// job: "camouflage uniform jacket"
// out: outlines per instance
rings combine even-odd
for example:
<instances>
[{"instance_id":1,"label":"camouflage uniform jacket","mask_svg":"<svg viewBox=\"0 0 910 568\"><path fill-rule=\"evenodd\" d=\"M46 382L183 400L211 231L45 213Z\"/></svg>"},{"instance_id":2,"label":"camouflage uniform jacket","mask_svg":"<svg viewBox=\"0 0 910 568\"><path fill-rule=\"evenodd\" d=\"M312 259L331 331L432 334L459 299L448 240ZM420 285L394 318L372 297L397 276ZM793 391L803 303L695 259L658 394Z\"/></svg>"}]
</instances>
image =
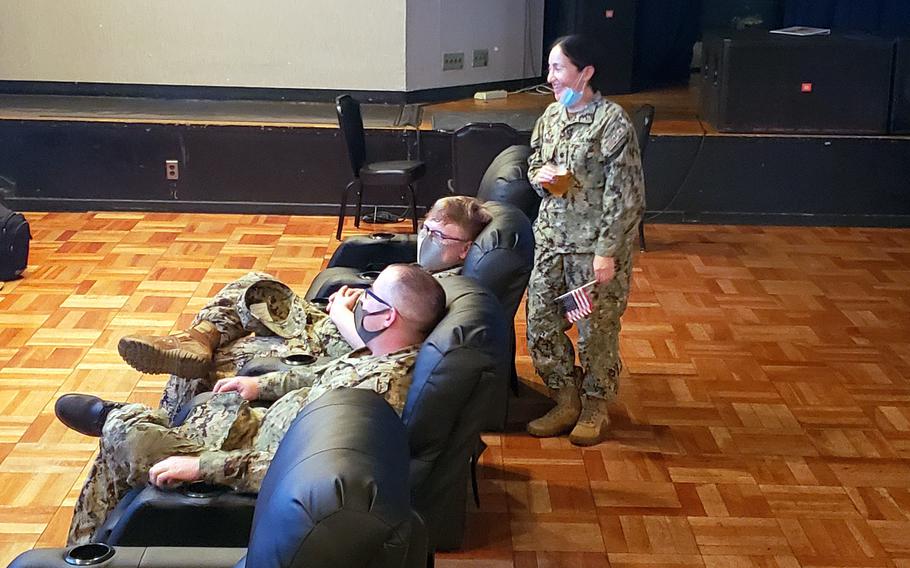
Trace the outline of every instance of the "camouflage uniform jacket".
<instances>
[{"instance_id":1,"label":"camouflage uniform jacket","mask_svg":"<svg viewBox=\"0 0 910 568\"><path fill-rule=\"evenodd\" d=\"M365 347L325 363L313 365L289 372L268 373L259 377L261 399L277 401L267 409L253 408L235 393L218 395L192 412L186 421L211 430L214 425L205 406L211 406L216 416L221 418L223 433L207 436L208 440L221 439L220 449L202 452L200 456L200 472L204 480L230 486L241 491L257 492L279 443L297 416L305 406L329 390L348 387L368 389L381 394L400 416L403 411L411 381L411 375L419 346L414 345L384 356L372 356Z\"/></svg>"},{"instance_id":2,"label":"camouflage uniform jacket","mask_svg":"<svg viewBox=\"0 0 910 568\"><path fill-rule=\"evenodd\" d=\"M533 184L535 189L543 198L534 228L537 245L557 253L577 253L613 257L631 238L644 209L644 187L639 150L635 133L626 114L619 105L595 94L594 100L573 116L559 103L552 103L538 120L532 133L528 177L533 179L543 164L564 165L574 175L573 187L562 197L552 195L539 185Z\"/></svg>"},{"instance_id":3,"label":"camouflage uniform jacket","mask_svg":"<svg viewBox=\"0 0 910 568\"><path fill-rule=\"evenodd\" d=\"M448 278L452 276L460 276L463 272L464 265L460 264L453 267L435 272L431 272L432 276L437 279L443 279Z\"/></svg>"}]
</instances>

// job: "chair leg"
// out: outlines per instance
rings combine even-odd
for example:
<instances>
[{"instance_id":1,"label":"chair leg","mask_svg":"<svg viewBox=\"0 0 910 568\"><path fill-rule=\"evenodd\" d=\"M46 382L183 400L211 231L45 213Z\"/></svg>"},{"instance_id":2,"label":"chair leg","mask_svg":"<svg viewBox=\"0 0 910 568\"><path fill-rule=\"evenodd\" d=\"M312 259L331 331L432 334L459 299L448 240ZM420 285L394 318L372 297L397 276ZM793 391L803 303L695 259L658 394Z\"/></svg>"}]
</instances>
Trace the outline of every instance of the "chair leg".
<instances>
[{"instance_id":1,"label":"chair leg","mask_svg":"<svg viewBox=\"0 0 910 568\"><path fill-rule=\"evenodd\" d=\"M361 217L363 186L361 182L358 180L357 191L357 198L355 214L355 227L358 228L360 227Z\"/></svg>"},{"instance_id":2,"label":"chair leg","mask_svg":"<svg viewBox=\"0 0 910 568\"><path fill-rule=\"evenodd\" d=\"M646 245L644 227L644 220L642 219L639 224L638 233L639 231L640 251L642 252L646 252Z\"/></svg>"},{"instance_id":3,"label":"chair leg","mask_svg":"<svg viewBox=\"0 0 910 568\"><path fill-rule=\"evenodd\" d=\"M356 183L355 179L347 185L342 194L340 203L340 207L338 217L338 223L336 233L336 240L341 240L341 235L345 217L348 194L352 185Z\"/></svg>"},{"instance_id":4,"label":"chair leg","mask_svg":"<svg viewBox=\"0 0 910 568\"><path fill-rule=\"evenodd\" d=\"M479 440L477 446L472 454L470 462L471 478L472 491L475 504L479 509L480 506L480 501L476 470L479 459L488 446L481 440Z\"/></svg>"},{"instance_id":5,"label":"chair leg","mask_svg":"<svg viewBox=\"0 0 910 568\"><path fill-rule=\"evenodd\" d=\"M479 509L480 505L480 501L476 470L477 462L477 455L472 455L471 460L471 480L472 490L475 504Z\"/></svg>"},{"instance_id":6,"label":"chair leg","mask_svg":"<svg viewBox=\"0 0 910 568\"><path fill-rule=\"evenodd\" d=\"M412 214L412 227L415 234L418 232L418 222L416 202L416 196L413 184L407 184L410 192L410 206Z\"/></svg>"},{"instance_id":7,"label":"chair leg","mask_svg":"<svg viewBox=\"0 0 910 568\"><path fill-rule=\"evenodd\" d=\"M511 335L510 347L511 355L511 367L509 381L510 386L513 393L516 397L519 396L519 380L515 363L517 348L514 330L514 323L512 324L510 336Z\"/></svg>"}]
</instances>

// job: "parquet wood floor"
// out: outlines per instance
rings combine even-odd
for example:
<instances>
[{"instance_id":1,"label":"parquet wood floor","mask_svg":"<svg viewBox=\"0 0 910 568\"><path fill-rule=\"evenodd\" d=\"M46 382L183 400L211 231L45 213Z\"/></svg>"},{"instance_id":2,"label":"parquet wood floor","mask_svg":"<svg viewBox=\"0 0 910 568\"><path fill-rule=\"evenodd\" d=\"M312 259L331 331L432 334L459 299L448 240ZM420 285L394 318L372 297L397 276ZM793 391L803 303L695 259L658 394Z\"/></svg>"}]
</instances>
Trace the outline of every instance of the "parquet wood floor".
<instances>
[{"instance_id":1,"label":"parquet wood floor","mask_svg":"<svg viewBox=\"0 0 910 568\"><path fill-rule=\"evenodd\" d=\"M910 230L651 225L648 252L638 256L630 306L623 323L622 347L627 368L618 402L612 406L613 434L608 442L587 450L574 447L564 438L536 440L521 432L521 421L548 408L520 339L521 397L512 399L512 427L505 433L484 436L489 446L480 466L481 508L469 504L467 546L463 552L438 555L442 568L668 567L788 568L834 566L910 567ZM155 404L165 377L138 374L120 361L114 345L122 334L138 331L163 333L185 326L197 309L225 283L249 270L267 270L304 290L334 248L332 218L142 213L28 213L35 237L27 277L0 288L0 567L31 546L60 546L96 441L66 430L53 416L53 401L71 390Z\"/></svg>"}]
</instances>

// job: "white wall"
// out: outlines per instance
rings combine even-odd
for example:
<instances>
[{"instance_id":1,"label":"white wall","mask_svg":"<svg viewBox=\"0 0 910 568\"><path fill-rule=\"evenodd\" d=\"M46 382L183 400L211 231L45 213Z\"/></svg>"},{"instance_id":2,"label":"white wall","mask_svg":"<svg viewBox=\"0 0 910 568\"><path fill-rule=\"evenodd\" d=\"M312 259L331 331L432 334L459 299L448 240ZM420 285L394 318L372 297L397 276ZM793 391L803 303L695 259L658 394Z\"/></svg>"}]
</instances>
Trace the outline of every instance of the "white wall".
<instances>
[{"instance_id":1,"label":"white wall","mask_svg":"<svg viewBox=\"0 0 910 568\"><path fill-rule=\"evenodd\" d=\"M532 77L540 74L543 0L260 0L251 3L234 0L0 0L0 80L114 83L131 84L407 91ZM465 52L464 70L442 72L442 53ZM487 68L471 68L472 49L487 48L491 58Z\"/></svg>"},{"instance_id":2,"label":"white wall","mask_svg":"<svg viewBox=\"0 0 910 568\"><path fill-rule=\"evenodd\" d=\"M539 76L542 62L543 0L408 0L407 5L407 91L431 88L517 79ZM461 52L465 54L464 68L460 70L442 71L443 53ZM490 60L487 68L472 68L473 49L489 49Z\"/></svg>"},{"instance_id":3,"label":"white wall","mask_svg":"<svg viewBox=\"0 0 910 568\"><path fill-rule=\"evenodd\" d=\"M330 89L405 90L404 44L405 40L406 0L262 0L243 2L236 0L0 0L0 80L48 81Z\"/></svg>"}]
</instances>

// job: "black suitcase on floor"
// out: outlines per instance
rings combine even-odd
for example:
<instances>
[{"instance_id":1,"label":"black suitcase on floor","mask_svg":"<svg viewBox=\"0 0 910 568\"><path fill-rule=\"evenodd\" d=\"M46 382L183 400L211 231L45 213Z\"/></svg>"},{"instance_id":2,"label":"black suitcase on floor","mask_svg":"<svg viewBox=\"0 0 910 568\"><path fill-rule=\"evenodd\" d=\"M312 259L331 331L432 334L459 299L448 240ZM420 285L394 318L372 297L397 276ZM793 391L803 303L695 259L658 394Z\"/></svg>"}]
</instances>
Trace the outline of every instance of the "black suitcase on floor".
<instances>
[{"instance_id":1,"label":"black suitcase on floor","mask_svg":"<svg viewBox=\"0 0 910 568\"><path fill-rule=\"evenodd\" d=\"M31 237L28 222L22 214L13 212L0 203L0 280L4 281L13 280L19 277L25 269L28 261L29 247Z\"/></svg>"}]
</instances>

